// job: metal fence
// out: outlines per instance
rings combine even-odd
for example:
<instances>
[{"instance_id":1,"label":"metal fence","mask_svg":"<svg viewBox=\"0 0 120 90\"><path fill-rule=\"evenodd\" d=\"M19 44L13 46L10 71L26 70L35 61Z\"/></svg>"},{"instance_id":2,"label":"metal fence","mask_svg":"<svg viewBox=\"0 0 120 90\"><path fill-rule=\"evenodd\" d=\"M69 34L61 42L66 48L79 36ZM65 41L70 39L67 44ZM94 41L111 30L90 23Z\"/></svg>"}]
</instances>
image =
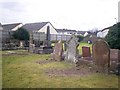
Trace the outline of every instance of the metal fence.
<instances>
[{"instance_id":1,"label":"metal fence","mask_svg":"<svg viewBox=\"0 0 120 90\"><path fill-rule=\"evenodd\" d=\"M64 35L54 34L50 34L51 41L56 41L61 40L66 41L70 39L71 35ZM33 33L33 40L35 40L44 41L46 38L46 34L44 33Z\"/></svg>"}]
</instances>

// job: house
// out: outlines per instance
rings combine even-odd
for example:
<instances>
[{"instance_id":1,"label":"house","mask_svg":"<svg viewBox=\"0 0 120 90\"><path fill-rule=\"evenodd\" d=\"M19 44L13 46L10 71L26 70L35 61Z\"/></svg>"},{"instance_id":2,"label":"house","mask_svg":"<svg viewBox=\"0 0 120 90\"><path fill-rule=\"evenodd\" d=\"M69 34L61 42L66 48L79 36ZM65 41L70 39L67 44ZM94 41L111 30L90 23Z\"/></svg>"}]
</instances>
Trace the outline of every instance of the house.
<instances>
[{"instance_id":1,"label":"house","mask_svg":"<svg viewBox=\"0 0 120 90\"><path fill-rule=\"evenodd\" d=\"M80 35L85 36L86 32L87 31L77 31L77 35Z\"/></svg>"},{"instance_id":2,"label":"house","mask_svg":"<svg viewBox=\"0 0 120 90\"><path fill-rule=\"evenodd\" d=\"M18 28L22 27L23 24L21 23L14 23L12 24L3 24L2 27L3 28L2 33L2 43L10 43L10 40L12 37L13 32L17 30Z\"/></svg>"},{"instance_id":3,"label":"house","mask_svg":"<svg viewBox=\"0 0 120 90\"><path fill-rule=\"evenodd\" d=\"M68 35L77 34L77 31L75 30L63 29L56 29L57 33L60 35Z\"/></svg>"},{"instance_id":4,"label":"house","mask_svg":"<svg viewBox=\"0 0 120 90\"><path fill-rule=\"evenodd\" d=\"M13 32L17 30L18 28L22 27L23 24L21 23L15 23L11 24L3 24L2 27L2 32L1 30L2 34L2 49L11 49L9 48L14 47L12 43L17 43L17 40L16 42L14 38L13 40L13 35L12 37Z\"/></svg>"},{"instance_id":5,"label":"house","mask_svg":"<svg viewBox=\"0 0 120 90\"><path fill-rule=\"evenodd\" d=\"M105 28L101 30L97 33L97 37L104 38L105 38L109 31L109 27L110 29L111 27L112 26Z\"/></svg>"},{"instance_id":6,"label":"house","mask_svg":"<svg viewBox=\"0 0 120 90\"><path fill-rule=\"evenodd\" d=\"M98 37L97 36L97 32L95 33L96 32L87 31L84 35L84 40L82 41L86 42L93 43L96 41L97 41Z\"/></svg>"},{"instance_id":7,"label":"house","mask_svg":"<svg viewBox=\"0 0 120 90\"><path fill-rule=\"evenodd\" d=\"M50 30L50 34L57 34L57 31L56 30L50 22L39 22L37 23L28 23L22 26L22 28L26 29L28 32L44 32L46 35L47 31L47 28L51 29Z\"/></svg>"},{"instance_id":8,"label":"house","mask_svg":"<svg viewBox=\"0 0 120 90\"><path fill-rule=\"evenodd\" d=\"M51 37L53 34L57 34L57 32L53 25L49 22L38 22L36 23L28 23L22 26L22 28L26 29L29 33L32 33L33 37L33 42L35 45L36 46L41 46L39 45L43 44L43 42L46 38L46 35L48 31L49 30Z\"/></svg>"},{"instance_id":9,"label":"house","mask_svg":"<svg viewBox=\"0 0 120 90\"><path fill-rule=\"evenodd\" d=\"M14 30L15 32L18 28L22 27L23 24L21 23L16 23L12 24L6 24L2 25L3 29L2 34L2 39L5 40L5 39L9 40L11 38L11 34L12 34Z\"/></svg>"}]
</instances>

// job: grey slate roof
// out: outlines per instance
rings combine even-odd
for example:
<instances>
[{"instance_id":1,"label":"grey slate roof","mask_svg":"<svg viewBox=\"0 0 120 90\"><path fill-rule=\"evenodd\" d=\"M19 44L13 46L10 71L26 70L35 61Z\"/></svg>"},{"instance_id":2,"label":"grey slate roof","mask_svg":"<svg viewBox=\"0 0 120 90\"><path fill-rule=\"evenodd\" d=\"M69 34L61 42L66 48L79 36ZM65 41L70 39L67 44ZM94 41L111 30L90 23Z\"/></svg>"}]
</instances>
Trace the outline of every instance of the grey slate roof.
<instances>
[{"instance_id":1,"label":"grey slate roof","mask_svg":"<svg viewBox=\"0 0 120 90\"><path fill-rule=\"evenodd\" d=\"M39 30L48 23L50 22L40 22L38 23L29 23L22 26L22 28L23 28L29 31L38 31Z\"/></svg>"},{"instance_id":2,"label":"grey slate roof","mask_svg":"<svg viewBox=\"0 0 120 90\"><path fill-rule=\"evenodd\" d=\"M10 30L16 27L18 25L23 23L15 23L13 24L6 24L2 25L3 29L6 30Z\"/></svg>"},{"instance_id":3,"label":"grey slate roof","mask_svg":"<svg viewBox=\"0 0 120 90\"><path fill-rule=\"evenodd\" d=\"M84 35L86 31L77 31L77 34L81 34Z\"/></svg>"},{"instance_id":4,"label":"grey slate roof","mask_svg":"<svg viewBox=\"0 0 120 90\"><path fill-rule=\"evenodd\" d=\"M0 31L4 29L3 28L0 22Z\"/></svg>"}]
</instances>

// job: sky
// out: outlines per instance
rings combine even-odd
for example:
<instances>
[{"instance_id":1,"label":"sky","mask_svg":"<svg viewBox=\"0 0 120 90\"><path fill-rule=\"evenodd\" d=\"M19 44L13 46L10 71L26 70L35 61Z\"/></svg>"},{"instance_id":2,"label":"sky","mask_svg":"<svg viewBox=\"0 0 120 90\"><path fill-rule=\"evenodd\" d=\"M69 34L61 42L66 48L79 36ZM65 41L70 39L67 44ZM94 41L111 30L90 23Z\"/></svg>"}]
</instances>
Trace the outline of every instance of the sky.
<instances>
[{"instance_id":1,"label":"sky","mask_svg":"<svg viewBox=\"0 0 120 90\"><path fill-rule=\"evenodd\" d=\"M28 23L43 22L47 22L47 21L51 22L54 27L58 29L70 29L83 31L95 29L101 30L102 29L111 26L116 23L117 20L118 22L118 1L120 0L0 0L0 21L2 24L19 23L24 23L22 24Z\"/></svg>"}]
</instances>

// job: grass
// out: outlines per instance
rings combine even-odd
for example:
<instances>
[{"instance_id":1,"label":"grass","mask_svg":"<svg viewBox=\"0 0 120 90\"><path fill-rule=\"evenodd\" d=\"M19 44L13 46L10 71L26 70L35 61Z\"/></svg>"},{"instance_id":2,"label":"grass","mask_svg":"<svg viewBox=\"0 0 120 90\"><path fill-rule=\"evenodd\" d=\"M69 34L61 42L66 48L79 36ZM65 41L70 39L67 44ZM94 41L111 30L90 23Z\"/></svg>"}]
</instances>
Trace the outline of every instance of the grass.
<instances>
[{"instance_id":1,"label":"grass","mask_svg":"<svg viewBox=\"0 0 120 90\"><path fill-rule=\"evenodd\" d=\"M91 52L92 54L92 44L89 44L84 42L80 42L79 47L78 45L79 53L82 54L82 46L86 46L90 47Z\"/></svg>"},{"instance_id":2,"label":"grass","mask_svg":"<svg viewBox=\"0 0 120 90\"><path fill-rule=\"evenodd\" d=\"M74 66L73 64L67 63L63 61L64 62L52 62L41 64L35 63L38 61L42 61L46 60L51 57L50 56L49 54L42 54L44 55L36 54L31 54L26 51L24 51L18 50L20 51L15 50L16 54L8 54L8 51L3 51L3 59L2 57L3 66L2 71L3 69L2 76L2 80L3 88L118 88L118 77L115 75L97 74L96 73L86 76L80 77L82 76L49 76L49 75L45 73L45 69L46 70L54 68L59 69L66 68L70 68ZM7 53L8 55L5 54Z\"/></svg>"}]
</instances>

